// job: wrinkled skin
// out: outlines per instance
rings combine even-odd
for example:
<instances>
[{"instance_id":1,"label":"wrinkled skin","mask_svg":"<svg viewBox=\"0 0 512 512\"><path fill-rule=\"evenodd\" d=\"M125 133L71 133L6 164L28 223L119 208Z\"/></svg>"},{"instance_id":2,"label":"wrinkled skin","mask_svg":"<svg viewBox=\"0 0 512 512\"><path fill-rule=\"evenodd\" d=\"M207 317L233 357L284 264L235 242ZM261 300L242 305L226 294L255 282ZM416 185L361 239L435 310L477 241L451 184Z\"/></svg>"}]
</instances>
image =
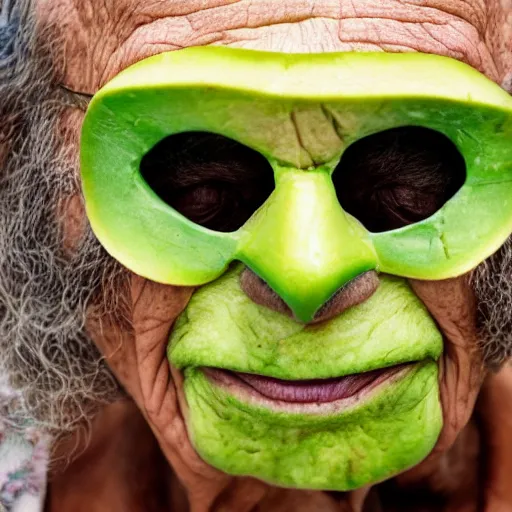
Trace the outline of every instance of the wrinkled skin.
<instances>
[{"instance_id":1,"label":"wrinkled skin","mask_svg":"<svg viewBox=\"0 0 512 512\"><path fill-rule=\"evenodd\" d=\"M154 54L193 45L216 44L285 52L308 52L362 50L381 51L421 51L451 56L468 63L504 87L511 83L512 55L503 31L506 13L512 11L506 0L455 0L408 2L389 0L383 2L319 1L196 1L138 2L131 0L96 2L89 0L39 0L39 21L44 24L52 23L63 29L62 83L71 90L91 94L128 65ZM128 400L100 413L93 426L91 445L65 473L56 473L51 486L48 510L181 510L184 489L194 510L337 510L361 510L368 488L347 495L334 497L324 493L275 489L250 478L232 478L210 467L199 458L188 439L185 420L186 409L180 372L170 369L165 355L168 335L194 290L160 285L132 275L130 294L132 331L123 330L120 325L99 326L91 320L87 329L137 408ZM475 511L477 481L475 430L467 425L486 375L479 352L475 320L475 302L466 276L441 282L411 281L412 288L429 310L445 335L445 351L440 364L440 395L445 425L433 451L423 463L398 478L396 485L419 485L446 495L447 510ZM487 510L497 511L509 493L500 474L491 475L497 486L488 484ZM85 219L80 204L69 202L67 217L71 224L65 227L71 249ZM500 395L499 389L511 389L505 372L487 381L484 389L490 403ZM76 110L64 121L77 137L84 114ZM159 489L173 489L167 505L147 500ZM168 471L153 440L152 434L182 483L182 490ZM149 459L157 474L143 471L134 478L127 466L145 467ZM502 435L503 427L493 429L492 441L499 446ZM491 406L487 421L492 427L496 413ZM56 454L65 454L70 445L56 446ZM101 482L105 491L99 493L97 482Z\"/></svg>"}]
</instances>

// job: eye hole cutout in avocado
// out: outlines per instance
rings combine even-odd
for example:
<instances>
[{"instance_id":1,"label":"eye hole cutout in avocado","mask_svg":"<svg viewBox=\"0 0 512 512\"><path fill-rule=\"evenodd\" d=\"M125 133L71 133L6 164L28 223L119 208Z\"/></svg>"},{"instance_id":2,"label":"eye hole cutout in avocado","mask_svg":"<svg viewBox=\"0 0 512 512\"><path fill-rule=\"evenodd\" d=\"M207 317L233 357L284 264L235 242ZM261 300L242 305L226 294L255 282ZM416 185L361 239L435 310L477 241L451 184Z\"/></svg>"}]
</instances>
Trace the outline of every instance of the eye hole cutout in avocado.
<instances>
[{"instance_id":1,"label":"eye hole cutout in avocado","mask_svg":"<svg viewBox=\"0 0 512 512\"><path fill-rule=\"evenodd\" d=\"M192 222L211 230L221 232L232 232L238 230L266 200L275 188L273 170L266 158L256 151L232 139L218 134L206 132L183 132L166 137L154 146L141 160L140 173L150 187L163 201Z\"/></svg>"},{"instance_id":2,"label":"eye hole cutout in avocado","mask_svg":"<svg viewBox=\"0 0 512 512\"><path fill-rule=\"evenodd\" d=\"M442 208L464 185L466 178L466 165L463 157L453 142L443 134L434 130L418 126L407 126L387 130L366 136L350 145L345 151L333 174L333 182L336 189L338 199L343 209L361 222L369 232L377 233L395 230L429 218Z\"/></svg>"},{"instance_id":3,"label":"eye hole cutout in avocado","mask_svg":"<svg viewBox=\"0 0 512 512\"><path fill-rule=\"evenodd\" d=\"M332 176L338 199L343 209L356 218L371 232L378 233L393 230L425 220L441 209L463 186L466 178L466 167L464 159L452 141L441 132L418 126L405 126L374 133L356 141L346 149ZM258 152L228 137L208 132L184 132L165 137L143 157L140 167L141 175L160 199L191 221L212 231L233 232L240 228L267 199L275 187L273 172L269 162Z\"/></svg>"}]
</instances>

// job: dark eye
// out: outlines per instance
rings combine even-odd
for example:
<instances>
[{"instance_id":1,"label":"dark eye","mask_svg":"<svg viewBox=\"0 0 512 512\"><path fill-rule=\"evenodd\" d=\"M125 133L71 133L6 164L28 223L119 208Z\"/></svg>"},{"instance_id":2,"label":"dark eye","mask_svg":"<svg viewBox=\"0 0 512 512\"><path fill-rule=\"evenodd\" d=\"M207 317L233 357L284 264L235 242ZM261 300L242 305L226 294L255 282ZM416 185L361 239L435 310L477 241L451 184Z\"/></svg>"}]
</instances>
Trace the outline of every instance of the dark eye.
<instances>
[{"instance_id":1,"label":"dark eye","mask_svg":"<svg viewBox=\"0 0 512 512\"><path fill-rule=\"evenodd\" d=\"M399 228L428 218L441 208L463 186L466 176L466 168L464 160L454 144L444 135L436 131L420 127L404 127L384 131L364 138L351 145L345 152L333 175L333 180L341 207L355 217L371 232L381 232Z\"/></svg>"},{"instance_id":2,"label":"dark eye","mask_svg":"<svg viewBox=\"0 0 512 512\"><path fill-rule=\"evenodd\" d=\"M216 134L200 132L187 132L167 137L154 146L142 159L140 167L141 175L160 198L190 220L209 229L224 232L234 231L241 227L269 196L274 188L273 170L267 160L258 152L233 140Z\"/></svg>"}]
</instances>

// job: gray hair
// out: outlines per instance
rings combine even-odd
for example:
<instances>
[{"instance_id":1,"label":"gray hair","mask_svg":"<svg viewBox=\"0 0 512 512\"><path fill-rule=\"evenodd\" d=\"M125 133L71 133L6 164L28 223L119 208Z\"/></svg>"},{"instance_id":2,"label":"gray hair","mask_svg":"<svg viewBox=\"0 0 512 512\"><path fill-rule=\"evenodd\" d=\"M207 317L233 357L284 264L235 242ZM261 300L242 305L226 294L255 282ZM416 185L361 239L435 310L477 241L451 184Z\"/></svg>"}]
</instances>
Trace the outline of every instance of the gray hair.
<instances>
[{"instance_id":1,"label":"gray hair","mask_svg":"<svg viewBox=\"0 0 512 512\"><path fill-rule=\"evenodd\" d=\"M477 323L479 334L480 344L485 362L490 369L497 370L512 357L512 237L509 237L503 246L493 255L475 269L471 275L471 283L477 299L478 308Z\"/></svg>"},{"instance_id":2,"label":"gray hair","mask_svg":"<svg viewBox=\"0 0 512 512\"><path fill-rule=\"evenodd\" d=\"M75 107L72 100L58 85L52 48L43 42L55 40L36 32L30 0L11 0L2 4L0 34L0 121L0 127L9 127L0 136L0 143L6 144L8 152L0 176L0 375L8 375L10 385L18 392L3 403L3 414L16 426L35 424L55 433L68 431L92 417L98 406L115 400L120 394L119 385L86 332L85 321L87 314L95 314L106 320L116 315L125 316L122 290L127 284L127 272L106 254L88 227L72 254L65 253L63 238L62 202L67 198L81 196L75 149L69 142L62 141L57 130L63 113Z\"/></svg>"}]
</instances>

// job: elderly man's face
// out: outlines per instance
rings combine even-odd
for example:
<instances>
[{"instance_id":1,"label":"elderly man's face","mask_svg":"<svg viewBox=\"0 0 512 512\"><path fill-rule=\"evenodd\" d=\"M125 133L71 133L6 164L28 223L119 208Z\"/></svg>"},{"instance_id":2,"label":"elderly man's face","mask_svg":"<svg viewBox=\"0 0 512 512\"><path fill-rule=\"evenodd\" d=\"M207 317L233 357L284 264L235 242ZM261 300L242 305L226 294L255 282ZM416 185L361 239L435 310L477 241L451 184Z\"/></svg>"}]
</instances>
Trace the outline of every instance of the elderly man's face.
<instances>
[{"instance_id":1,"label":"elderly man's face","mask_svg":"<svg viewBox=\"0 0 512 512\"><path fill-rule=\"evenodd\" d=\"M399 2L394 0L353 2L347 1L196 1L137 2L133 0L98 2L87 0L37 0L37 20L41 27L50 27L56 37L52 50L61 84L68 90L91 95L126 67L154 54L196 45L219 45L279 52L298 53L357 51L394 52L421 52L453 57L469 64L503 86L509 83L512 60L503 29L506 14L510 15L512 8L497 0ZM175 322L187 305L195 289L159 284L119 270L105 272L107 284L114 281L116 286L101 286L98 269L89 269L83 250L83 239L89 230L78 191L73 185L79 174L78 166L71 163L67 169L60 165L70 185L59 189L56 197L65 253L72 259L80 254L77 266L71 272L94 276L87 280L88 292L74 302L88 305L86 333L78 346L84 346L87 335L91 337L117 379L137 404L149 423L165 455L184 483L194 489L190 499L201 499L225 487L227 477L203 462L192 447L187 430L188 405L183 390L183 374L170 366L166 356L167 344ZM451 446L471 415L485 373L481 345L488 334L477 329L477 300L468 276L443 281L410 281L411 288L425 305L444 335L444 350L439 362L439 387L444 427L428 460L433 461ZM85 113L68 107L53 118L58 126L51 127L63 135L64 143L52 141L56 148L55 162L77 162L79 134ZM355 287L349 299L330 309L322 322L332 322L347 310L362 307L378 286L378 282L365 282ZM283 315L287 314L259 280L247 273L243 291L251 300ZM477 284L477 292L488 293L485 267ZM115 313L107 317L95 311L103 300ZM112 388L107 372L101 372L104 388ZM98 260L103 267L108 260L103 256ZM103 290L103 299L96 296L97 289ZM68 288L65 282L55 295ZM116 301L104 294L118 294ZM496 359L509 355L501 352ZM496 344L486 351L493 353Z\"/></svg>"}]
</instances>

